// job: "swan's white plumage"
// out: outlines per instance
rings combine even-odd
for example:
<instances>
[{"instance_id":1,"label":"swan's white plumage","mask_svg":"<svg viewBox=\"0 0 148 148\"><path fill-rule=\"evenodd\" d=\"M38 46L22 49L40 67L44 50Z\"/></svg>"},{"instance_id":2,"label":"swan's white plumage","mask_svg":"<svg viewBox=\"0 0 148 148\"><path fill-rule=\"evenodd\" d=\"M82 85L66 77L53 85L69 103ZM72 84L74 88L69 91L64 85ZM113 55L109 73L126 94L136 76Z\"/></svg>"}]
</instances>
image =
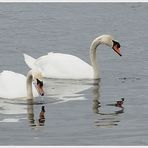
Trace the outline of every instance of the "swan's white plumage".
<instances>
[{"instance_id":1,"label":"swan's white plumage","mask_svg":"<svg viewBox=\"0 0 148 148\"><path fill-rule=\"evenodd\" d=\"M48 53L48 55L43 56L37 59L35 59L25 54L24 55L26 64L32 69L34 69L42 74L43 77L51 78L70 79L96 79L100 78L99 70L96 58L96 51L97 47L101 44L104 44L108 46L113 48L113 45L115 46L113 42L113 37L110 35L103 35L94 39L90 47L90 57L91 65L90 65L79 58L75 56L67 54L57 53L51 53L53 52ZM121 57L121 54L117 50L117 46L115 50ZM118 49L119 51L119 46Z\"/></svg>"},{"instance_id":2,"label":"swan's white plumage","mask_svg":"<svg viewBox=\"0 0 148 148\"><path fill-rule=\"evenodd\" d=\"M24 75L10 71L2 71L4 72L0 73L0 97L3 98L10 98L8 99L15 98L23 98L27 97L26 82L26 77ZM34 96L38 96L38 93L35 87L33 85L33 92Z\"/></svg>"},{"instance_id":3,"label":"swan's white plumage","mask_svg":"<svg viewBox=\"0 0 148 148\"><path fill-rule=\"evenodd\" d=\"M35 59L32 57L26 54L24 54L24 59L27 65L33 69L34 65L34 63L36 59Z\"/></svg>"},{"instance_id":4,"label":"swan's white plumage","mask_svg":"<svg viewBox=\"0 0 148 148\"><path fill-rule=\"evenodd\" d=\"M32 59L33 58L25 54L24 55L26 64L32 69L34 69L39 70L42 74L43 77L52 78L70 79L88 79L93 78L93 70L91 66L90 65L79 58L75 56L67 54L57 53L55 53L51 52L47 54L49 55L42 56L34 61L30 59ZM33 63L30 63L31 62Z\"/></svg>"}]
</instances>

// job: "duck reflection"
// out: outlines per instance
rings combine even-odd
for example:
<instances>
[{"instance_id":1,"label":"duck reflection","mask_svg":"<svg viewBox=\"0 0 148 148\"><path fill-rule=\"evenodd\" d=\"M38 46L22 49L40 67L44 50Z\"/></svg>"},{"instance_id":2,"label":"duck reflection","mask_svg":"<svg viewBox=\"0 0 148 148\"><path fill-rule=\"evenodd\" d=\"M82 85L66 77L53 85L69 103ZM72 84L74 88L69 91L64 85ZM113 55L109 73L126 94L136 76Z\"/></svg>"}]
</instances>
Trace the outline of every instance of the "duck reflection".
<instances>
[{"instance_id":1,"label":"duck reflection","mask_svg":"<svg viewBox=\"0 0 148 148\"><path fill-rule=\"evenodd\" d=\"M35 127L44 126L45 122L45 107L43 106L41 106L41 110L39 114L38 120L35 120L34 109L34 101L32 99L28 99L27 102L27 113L29 124L30 126Z\"/></svg>"},{"instance_id":2,"label":"duck reflection","mask_svg":"<svg viewBox=\"0 0 148 148\"><path fill-rule=\"evenodd\" d=\"M114 107L115 109L115 111L109 112L107 113L100 110L103 110L104 108L104 106L101 106L100 97L100 79L97 80L95 80L93 90L93 112L97 114L98 116L97 115L97 120L95 122L96 126L103 127L109 127L118 125L119 121L120 122L117 117L119 116L117 115L124 113L124 109L123 104L124 98L121 98L121 101L117 101L116 103L112 104L107 104L105 107L110 106ZM120 110L116 110L117 107Z\"/></svg>"}]
</instances>

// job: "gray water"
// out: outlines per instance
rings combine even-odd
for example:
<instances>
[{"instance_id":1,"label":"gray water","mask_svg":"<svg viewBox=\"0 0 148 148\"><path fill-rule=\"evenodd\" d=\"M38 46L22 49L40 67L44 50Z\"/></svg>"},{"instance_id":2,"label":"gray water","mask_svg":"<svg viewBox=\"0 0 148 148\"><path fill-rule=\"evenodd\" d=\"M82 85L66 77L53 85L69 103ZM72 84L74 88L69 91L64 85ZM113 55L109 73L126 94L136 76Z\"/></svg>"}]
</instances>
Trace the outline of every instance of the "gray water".
<instances>
[{"instance_id":1,"label":"gray water","mask_svg":"<svg viewBox=\"0 0 148 148\"><path fill-rule=\"evenodd\" d=\"M101 80L94 84L90 81L55 80L53 79L46 80L45 85L46 95L43 97L37 97L33 103L29 103L25 100L17 99L0 99L0 145L124 145L148 145L148 67L148 52L147 48L148 34L148 3L0 3L0 71L9 70L20 73L25 75L29 69L26 65L23 58L23 53L26 53L36 58L46 54L51 51L71 54L79 57L89 63L89 48L91 43L94 38L103 34L111 34L119 41L122 47L121 51L124 56L120 57L116 54L108 47L104 46L100 46L97 53L98 61L100 66ZM39 114L43 105L45 108L45 122L40 125L38 124ZM122 107L116 107L114 104L123 97L125 99Z\"/></svg>"}]
</instances>

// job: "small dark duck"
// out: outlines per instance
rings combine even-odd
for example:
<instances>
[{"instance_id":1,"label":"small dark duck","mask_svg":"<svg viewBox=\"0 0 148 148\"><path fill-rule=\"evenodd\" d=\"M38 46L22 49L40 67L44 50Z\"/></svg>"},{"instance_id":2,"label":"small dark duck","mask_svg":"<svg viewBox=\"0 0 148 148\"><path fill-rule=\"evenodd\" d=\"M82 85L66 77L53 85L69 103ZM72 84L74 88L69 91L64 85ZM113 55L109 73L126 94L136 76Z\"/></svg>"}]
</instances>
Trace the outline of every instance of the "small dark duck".
<instances>
[{"instance_id":1,"label":"small dark duck","mask_svg":"<svg viewBox=\"0 0 148 148\"><path fill-rule=\"evenodd\" d=\"M119 107L123 107L122 106L124 102L124 98L120 98L122 99L118 101L117 100L115 106Z\"/></svg>"}]
</instances>

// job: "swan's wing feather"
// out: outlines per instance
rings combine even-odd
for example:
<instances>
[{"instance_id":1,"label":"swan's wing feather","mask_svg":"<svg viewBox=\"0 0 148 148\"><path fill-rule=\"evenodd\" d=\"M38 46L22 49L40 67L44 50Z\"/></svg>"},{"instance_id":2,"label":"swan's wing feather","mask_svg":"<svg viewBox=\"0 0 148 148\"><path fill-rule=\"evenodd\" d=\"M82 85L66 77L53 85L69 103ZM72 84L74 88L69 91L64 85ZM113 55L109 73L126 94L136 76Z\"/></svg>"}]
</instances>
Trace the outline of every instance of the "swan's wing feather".
<instances>
[{"instance_id":1,"label":"swan's wing feather","mask_svg":"<svg viewBox=\"0 0 148 148\"><path fill-rule=\"evenodd\" d=\"M42 75L45 77L52 78L56 78L73 79L77 79L81 78L85 79L93 77L92 75L93 73L92 68L90 65L79 58L75 56L67 54L55 53L51 53L53 52L49 53L48 54L48 55L43 56L39 58L35 61L35 67L39 67L42 72Z\"/></svg>"},{"instance_id":2,"label":"swan's wing feather","mask_svg":"<svg viewBox=\"0 0 148 148\"><path fill-rule=\"evenodd\" d=\"M36 59L26 54L23 54L24 56L25 63L27 64L29 68L33 69L34 68L34 64L36 60Z\"/></svg>"}]
</instances>

